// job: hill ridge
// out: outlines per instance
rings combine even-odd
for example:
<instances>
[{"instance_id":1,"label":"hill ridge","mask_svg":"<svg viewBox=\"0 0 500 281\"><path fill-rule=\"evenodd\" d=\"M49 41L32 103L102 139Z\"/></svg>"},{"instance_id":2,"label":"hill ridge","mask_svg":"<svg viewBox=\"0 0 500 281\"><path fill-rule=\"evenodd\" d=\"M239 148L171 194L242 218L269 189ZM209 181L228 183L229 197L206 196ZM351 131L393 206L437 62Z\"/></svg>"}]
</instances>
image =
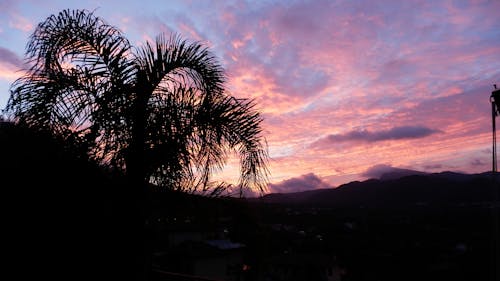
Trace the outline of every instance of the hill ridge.
<instances>
[{"instance_id":1,"label":"hill ridge","mask_svg":"<svg viewBox=\"0 0 500 281\"><path fill-rule=\"evenodd\" d=\"M302 204L333 207L394 207L424 205L452 205L457 206L475 204L488 204L494 197L495 192L494 185L498 194L500 175L497 174L497 182L493 183L492 172L473 174L467 174L448 171L437 173L425 173L405 176L393 179L370 179L363 181L354 181L329 189L320 189L300 192L267 194L256 200L266 203L291 204Z\"/></svg>"}]
</instances>

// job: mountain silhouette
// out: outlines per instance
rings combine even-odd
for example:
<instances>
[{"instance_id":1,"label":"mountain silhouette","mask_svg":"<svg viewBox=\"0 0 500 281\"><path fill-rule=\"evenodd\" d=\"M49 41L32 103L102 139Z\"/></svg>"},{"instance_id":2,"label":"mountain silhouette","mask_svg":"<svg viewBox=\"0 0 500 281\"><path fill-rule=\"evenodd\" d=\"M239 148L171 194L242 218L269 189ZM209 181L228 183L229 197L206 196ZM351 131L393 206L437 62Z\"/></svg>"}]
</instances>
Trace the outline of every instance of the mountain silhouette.
<instances>
[{"instance_id":1,"label":"mountain silhouette","mask_svg":"<svg viewBox=\"0 0 500 281\"><path fill-rule=\"evenodd\" d=\"M404 177L418 175L427 175L428 173L423 172L414 170L394 168L394 170L383 174L380 176L380 180L395 180Z\"/></svg>"},{"instance_id":2,"label":"mountain silhouette","mask_svg":"<svg viewBox=\"0 0 500 281\"><path fill-rule=\"evenodd\" d=\"M284 194L268 194L256 200L266 203L313 205L320 207L357 208L361 207L374 208L408 207L419 206L452 206L485 205L491 204L492 200L499 191L499 182L493 183L493 173L466 174L451 172L444 172L432 174L420 173L412 175L399 177L395 174L384 175L379 179L371 179L364 181L355 181L340 186L336 188Z\"/></svg>"}]
</instances>

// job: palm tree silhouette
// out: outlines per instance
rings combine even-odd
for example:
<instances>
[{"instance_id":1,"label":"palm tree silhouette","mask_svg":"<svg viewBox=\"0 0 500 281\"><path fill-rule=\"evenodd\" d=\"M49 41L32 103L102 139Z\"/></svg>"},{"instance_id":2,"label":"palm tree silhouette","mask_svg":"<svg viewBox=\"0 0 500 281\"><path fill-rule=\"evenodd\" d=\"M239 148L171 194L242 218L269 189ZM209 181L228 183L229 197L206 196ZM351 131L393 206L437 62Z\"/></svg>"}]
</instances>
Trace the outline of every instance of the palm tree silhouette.
<instances>
[{"instance_id":1,"label":"palm tree silhouette","mask_svg":"<svg viewBox=\"0 0 500 281\"><path fill-rule=\"evenodd\" d=\"M175 35L170 37L159 35L154 43L147 42L143 47L134 48L118 29L86 10L65 10L56 15L52 15L39 25L29 39L26 55L31 66L26 75L17 80L11 87L11 96L5 110L18 120L30 126L50 131L85 147L92 159L123 171L136 189L150 182L165 188L190 192L219 192L228 185L211 182L211 174L223 167L230 151L235 151L239 157L241 165L239 187L264 191L267 177L267 153L262 138L261 117L252 100L238 99L228 94L224 86L226 79L223 69L214 56L202 43L187 41Z\"/></svg>"},{"instance_id":2,"label":"palm tree silhouette","mask_svg":"<svg viewBox=\"0 0 500 281\"><path fill-rule=\"evenodd\" d=\"M28 69L25 75L14 82L5 112L18 122L39 130L48 131L71 144L72 149L85 150L90 159L122 172L127 180L123 192L128 210L124 209L126 219L121 233L123 242L130 241L133 255L129 261L137 280L147 279L150 266L145 221L148 217L147 205L149 184L168 189L195 193L218 194L229 185L210 181L213 172L222 169L231 151L237 154L241 162L239 189L250 188L264 191L267 179L267 151L262 135L262 118L252 100L235 98L228 93L224 86L226 78L223 68L212 53L201 42L189 42L176 35L169 37L160 34L155 41L138 48L133 47L118 29L86 10L64 10L40 23L29 39L26 52Z\"/></svg>"}]
</instances>

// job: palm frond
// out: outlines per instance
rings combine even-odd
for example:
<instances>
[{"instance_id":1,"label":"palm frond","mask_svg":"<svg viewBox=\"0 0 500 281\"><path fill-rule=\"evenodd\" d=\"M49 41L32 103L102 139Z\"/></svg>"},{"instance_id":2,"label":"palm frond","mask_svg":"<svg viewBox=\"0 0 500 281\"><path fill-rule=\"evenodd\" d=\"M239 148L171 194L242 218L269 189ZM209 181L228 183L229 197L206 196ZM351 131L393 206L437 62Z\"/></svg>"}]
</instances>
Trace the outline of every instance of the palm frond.
<instances>
[{"instance_id":1,"label":"palm frond","mask_svg":"<svg viewBox=\"0 0 500 281\"><path fill-rule=\"evenodd\" d=\"M228 94L224 86L226 79L224 71L216 58L203 43L187 41L176 35L169 37L159 35L154 44L147 43L142 48L133 49L117 28L109 25L91 12L83 10L65 10L41 22L29 40L26 55L31 67L25 76L18 79L11 87L11 96L5 110L27 125L48 130L63 137L88 146L88 153L94 159L122 169L128 174L135 184L148 181L173 189L208 194L221 194L228 184L211 182L211 175L223 168L232 150L241 158L241 176L239 184L241 188L255 188L264 191L268 172L266 166L268 157L265 143L262 142L262 118L251 100L237 99Z\"/></svg>"},{"instance_id":2,"label":"palm frond","mask_svg":"<svg viewBox=\"0 0 500 281\"><path fill-rule=\"evenodd\" d=\"M101 135L99 147L106 147L105 150L116 150L116 139L110 131L117 131L117 124L123 124L119 111L127 105L127 101L135 74L134 61L128 58L131 47L126 38L122 36L120 31L86 10L65 10L57 15L53 15L38 25L28 42L26 55L31 67L26 75L15 82L11 88L11 97L5 110L13 112L17 118L34 127L46 127L57 133L71 135L90 134L95 137Z\"/></svg>"},{"instance_id":3,"label":"palm frond","mask_svg":"<svg viewBox=\"0 0 500 281\"><path fill-rule=\"evenodd\" d=\"M167 40L165 35L161 35L156 38L156 43L154 47L148 42L145 46L138 50L137 64L143 72L147 83L150 87L148 92L152 92L162 82L179 83L185 85L192 86L202 90L207 95L220 92L226 79L223 68L218 62L213 54L200 42L189 42L176 35L171 36Z\"/></svg>"},{"instance_id":4,"label":"palm frond","mask_svg":"<svg viewBox=\"0 0 500 281\"><path fill-rule=\"evenodd\" d=\"M202 143L201 147L207 148L200 154L206 158L211 158L218 162L217 156L219 151L225 147L220 148L216 145L206 145L209 143L219 143L226 146L231 150L235 150L240 158L240 165L241 169L239 186L243 188L253 188L261 192L266 191L268 173L267 166L268 156L266 143L263 143L262 128L262 117L258 111L254 108L255 104L252 100L242 99L237 99L231 96L225 96L216 101L209 107L205 109L199 117L200 122L205 130L217 132L214 136L207 133L201 134L210 138L200 140Z\"/></svg>"}]
</instances>

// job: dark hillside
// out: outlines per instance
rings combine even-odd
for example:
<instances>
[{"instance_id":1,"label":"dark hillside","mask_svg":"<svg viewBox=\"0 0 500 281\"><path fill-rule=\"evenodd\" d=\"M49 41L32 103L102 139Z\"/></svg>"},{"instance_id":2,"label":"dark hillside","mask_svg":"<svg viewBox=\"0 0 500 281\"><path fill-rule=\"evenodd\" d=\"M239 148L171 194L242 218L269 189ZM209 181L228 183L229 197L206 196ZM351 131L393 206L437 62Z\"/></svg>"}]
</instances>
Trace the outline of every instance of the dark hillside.
<instances>
[{"instance_id":1,"label":"dark hillside","mask_svg":"<svg viewBox=\"0 0 500 281\"><path fill-rule=\"evenodd\" d=\"M7 246L3 248L6 259L16 279L49 278L55 280L82 280L98 274L105 276L111 273L113 266L113 258L117 252L118 235L119 207L113 199L119 197L116 189L117 185L96 165L87 161L77 150L67 150L68 144L60 141L45 133L39 132L8 122L0 122L0 146L1 150L0 173L0 184L2 188L2 209L4 241L8 241Z\"/></svg>"},{"instance_id":2,"label":"dark hillside","mask_svg":"<svg viewBox=\"0 0 500 281\"><path fill-rule=\"evenodd\" d=\"M286 278L282 280L324 280L327 267L341 275L343 280L491 280L492 270L498 260L493 256L492 245L499 239L493 236L492 203L495 189L490 173L472 175L445 172L437 174L424 174L348 183L337 188L286 194L270 194L258 199L210 198L177 192L152 190L151 199L151 216L147 223L152 234L151 247L154 265L170 272L192 274L187 266L200 259L200 252L217 257L225 251L206 246L217 240L243 245L239 250L247 271L234 271L241 280L268 280L296 270L295 279ZM124 227L132 209L125 202L119 177L112 177L74 150L67 151L68 145L44 134L5 122L0 124L0 145L3 154L0 163L5 245L4 254L8 263L8 273L22 280L50 276L52 280L95 280L95 276L100 276L99 280L126 280L128 276L119 276L130 250L131 233ZM176 244L182 238L184 242Z\"/></svg>"},{"instance_id":3,"label":"dark hillside","mask_svg":"<svg viewBox=\"0 0 500 281\"><path fill-rule=\"evenodd\" d=\"M317 245L316 252L329 253L336 256L344 274L342 280L460 280L464 281L483 280L496 280L494 270L500 266L500 254L495 246L500 242L495 232L498 227L498 213L500 205L494 199L500 187L492 182L492 173L469 175L446 172L437 174L415 175L388 180L369 180L362 182L352 182L333 189L316 190L305 193L271 194L252 201L264 212L265 224L280 230L271 234L270 248L291 252L314 252L312 245ZM289 246L298 241L298 246Z\"/></svg>"},{"instance_id":4,"label":"dark hillside","mask_svg":"<svg viewBox=\"0 0 500 281\"><path fill-rule=\"evenodd\" d=\"M328 207L358 207L383 208L421 206L450 206L488 204L494 197L496 187L498 193L499 185L493 183L493 176L489 173L470 175L446 172L445 173L407 176L391 180L379 180L373 179L361 182L353 182L342 185L334 189L327 189L287 194L269 194L257 200L268 203L301 204Z\"/></svg>"}]
</instances>

